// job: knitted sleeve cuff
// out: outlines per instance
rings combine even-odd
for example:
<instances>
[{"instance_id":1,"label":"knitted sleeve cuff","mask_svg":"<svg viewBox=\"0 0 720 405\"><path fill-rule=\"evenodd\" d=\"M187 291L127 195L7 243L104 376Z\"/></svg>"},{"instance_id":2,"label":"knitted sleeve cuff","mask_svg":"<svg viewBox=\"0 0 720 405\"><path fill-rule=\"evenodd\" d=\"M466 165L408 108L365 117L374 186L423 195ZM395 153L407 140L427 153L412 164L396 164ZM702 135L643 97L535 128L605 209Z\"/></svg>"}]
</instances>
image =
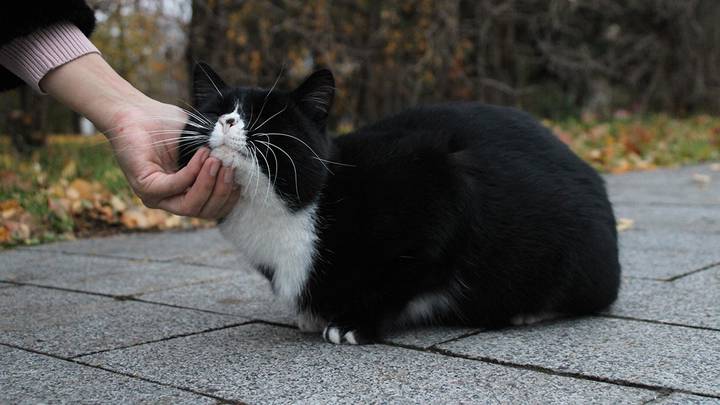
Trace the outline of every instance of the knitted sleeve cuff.
<instances>
[{"instance_id":1,"label":"knitted sleeve cuff","mask_svg":"<svg viewBox=\"0 0 720 405\"><path fill-rule=\"evenodd\" d=\"M37 92L45 94L39 86L39 82L49 71L86 54L93 53L100 53L97 49L81 31L74 25L70 23L59 23L36 31L26 36L17 38L0 47L0 64L34 88Z\"/></svg>"}]
</instances>

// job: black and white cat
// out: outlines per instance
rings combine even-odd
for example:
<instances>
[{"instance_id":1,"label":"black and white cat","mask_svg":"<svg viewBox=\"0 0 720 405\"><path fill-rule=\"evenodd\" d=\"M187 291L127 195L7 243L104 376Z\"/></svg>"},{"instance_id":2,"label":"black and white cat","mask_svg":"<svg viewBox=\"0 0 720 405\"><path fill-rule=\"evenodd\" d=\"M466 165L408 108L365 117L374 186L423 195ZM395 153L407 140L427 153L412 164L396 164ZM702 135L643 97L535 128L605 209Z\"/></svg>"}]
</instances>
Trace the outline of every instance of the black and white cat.
<instances>
[{"instance_id":1,"label":"black and white cat","mask_svg":"<svg viewBox=\"0 0 720 405\"><path fill-rule=\"evenodd\" d=\"M560 315L588 314L605 308L617 298L620 273L615 220L601 177L528 114L513 109L476 103L457 103L413 108L347 135L331 138L324 131L334 94L334 78L329 70L318 70L292 92L228 86L208 65L199 64L194 74L196 114L187 126L195 135L182 138L180 164L185 165L200 143L211 147L212 155L235 168L235 181L243 187L243 196L220 226L221 232L269 279L276 294L297 308L301 330L322 331L327 342L356 344L377 340L385 329L408 324L453 324L492 327L529 323Z\"/></svg>"}]
</instances>

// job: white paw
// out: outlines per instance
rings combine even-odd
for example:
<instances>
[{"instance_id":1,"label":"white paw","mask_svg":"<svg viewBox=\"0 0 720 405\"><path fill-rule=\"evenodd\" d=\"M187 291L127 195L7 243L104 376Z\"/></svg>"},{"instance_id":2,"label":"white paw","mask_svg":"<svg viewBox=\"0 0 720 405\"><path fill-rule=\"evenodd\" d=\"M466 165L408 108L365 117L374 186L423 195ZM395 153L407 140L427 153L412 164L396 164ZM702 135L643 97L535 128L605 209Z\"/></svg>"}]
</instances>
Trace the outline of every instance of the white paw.
<instances>
[{"instance_id":1,"label":"white paw","mask_svg":"<svg viewBox=\"0 0 720 405\"><path fill-rule=\"evenodd\" d=\"M311 332L313 333L323 331L323 330L327 324L323 319L310 313L306 312L302 312L298 314L297 324L300 331L305 332Z\"/></svg>"},{"instance_id":2,"label":"white paw","mask_svg":"<svg viewBox=\"0 0 720 405\"><path fill-rule=\"evenodd\" d=\"M353 345L358 345L359 343L354 330L344 331L340 328L336 326L327 326L323 332L323 339L328 342L335 344L341 344L345 343Z\"/></svg>"},{"instance_id":3,"label":"white paw","mask_svg":"<svg viewBox=\"0 0 720 405\"><path fill-rule=\"evenodd\" d=\"M355 331L347 331L343 336L343 340L348 343L352 345L356 345L359 343L358 342L355 335Z\"/></svg>"}]
</instances>

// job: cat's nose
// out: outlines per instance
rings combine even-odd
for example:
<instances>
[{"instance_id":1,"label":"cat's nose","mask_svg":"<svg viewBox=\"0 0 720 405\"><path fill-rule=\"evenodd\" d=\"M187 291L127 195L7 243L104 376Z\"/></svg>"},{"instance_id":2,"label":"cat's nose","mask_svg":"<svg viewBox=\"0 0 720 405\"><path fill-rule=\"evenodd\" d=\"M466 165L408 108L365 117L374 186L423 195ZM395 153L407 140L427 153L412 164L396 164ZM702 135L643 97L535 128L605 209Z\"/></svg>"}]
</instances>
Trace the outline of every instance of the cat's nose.
<instances>
[{"instance_id":1,"label":"cat's nose","mask_svg":"<svg viewBox=\"0 0 720 405\"><path fill-rule=\"evenodd\" d=\"M227 118L225 122L227 125L232 126L234 125L236 121L235 120L234 118Z\"/></svg>"}]
</instances>

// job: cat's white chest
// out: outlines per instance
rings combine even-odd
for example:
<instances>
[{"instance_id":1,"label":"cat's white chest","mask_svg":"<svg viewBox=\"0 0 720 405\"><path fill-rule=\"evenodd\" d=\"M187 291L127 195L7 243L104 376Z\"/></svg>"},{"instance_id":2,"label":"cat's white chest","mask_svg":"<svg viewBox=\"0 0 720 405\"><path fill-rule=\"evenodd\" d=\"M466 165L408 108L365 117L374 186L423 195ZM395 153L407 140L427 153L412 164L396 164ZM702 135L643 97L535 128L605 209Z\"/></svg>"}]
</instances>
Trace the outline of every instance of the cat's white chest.
<instances>
[{"instance_id":1,"label":"cat's white chest","mask_svg":"<svg viewBox=\"0 0 720 405\"><path fill-rule=\"evenodd\" d=\"M243 195L233 210L219 226L221 232L227 240L238 247L252 264L259 266L269 266L274 272L272 279L273 289L279 297L291 304L296 304L304 288L312 268L316 242L315 219L316 204L295 212L290 211L283 200L275 192L270 179L249 160L240 158L238 154L224 147L212 150L212 156L222 160L224 165L235 167L235 181L243 187Z\"/></svg>"},{"instance_id":2,"label":"cat's white chest","mask_svg":"<svg viewBox=\"0 0 720 405\"><path fill-rule=\"evenodd\" d=\"M271 196L266 199L264 195L258 195L254 200L249 196L240 200L235 208L220 226L220 230L226 239L238 247L254 265L270 266L274 271L272 282L276 294L294 305L305 287L312 265L316 242L315 223L315 206L310 206L297 212L290 212L279 198L271 191Z\"/></svg>"}]
</instances>

